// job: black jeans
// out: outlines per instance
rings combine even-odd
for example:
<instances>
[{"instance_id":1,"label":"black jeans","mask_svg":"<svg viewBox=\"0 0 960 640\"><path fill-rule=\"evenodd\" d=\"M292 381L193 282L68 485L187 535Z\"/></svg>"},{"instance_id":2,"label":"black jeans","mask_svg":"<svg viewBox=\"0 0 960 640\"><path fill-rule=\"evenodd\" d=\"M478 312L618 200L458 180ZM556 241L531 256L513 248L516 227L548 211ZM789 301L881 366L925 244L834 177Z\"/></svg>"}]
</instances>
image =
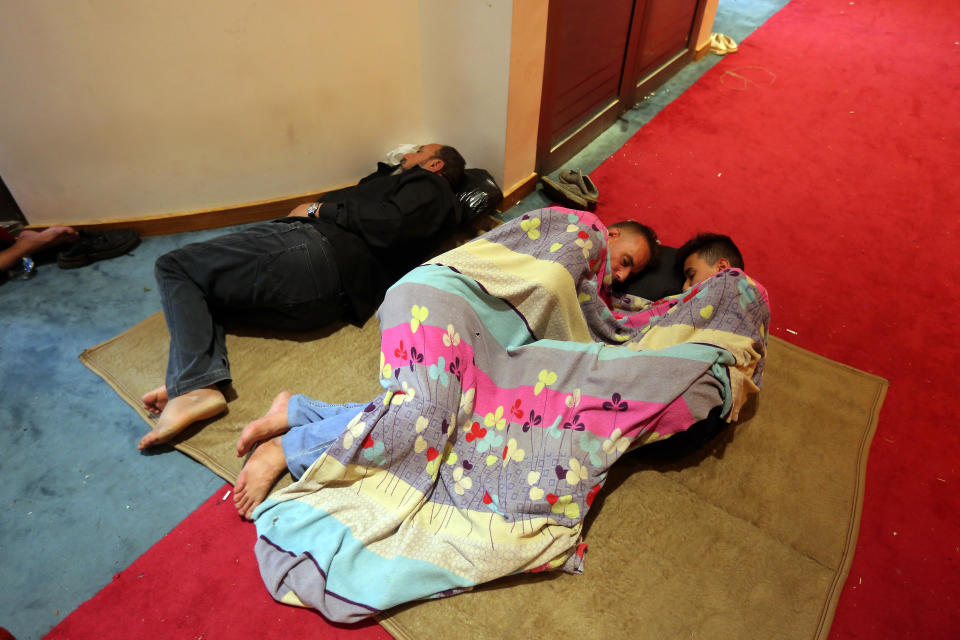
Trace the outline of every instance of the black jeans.
<instances>
[{"instance_id":1,"label":"black jeans","mask_svg":"<svg viewBox=\"0 0 960 640\"><path fill-rule=\"evenodd\" d=\"M325 236L309 223L291 219L255 224L240 231L202 242L190 244L163 255L155 263L155 276L160 290L161 302L170 335L170 349L165 383L169 397L173 398L199 388L231 380L222 321L226 320L275 329L300 331L316 329L341 318L342 290L332 248Z\"/></svg>"}]
</instances>

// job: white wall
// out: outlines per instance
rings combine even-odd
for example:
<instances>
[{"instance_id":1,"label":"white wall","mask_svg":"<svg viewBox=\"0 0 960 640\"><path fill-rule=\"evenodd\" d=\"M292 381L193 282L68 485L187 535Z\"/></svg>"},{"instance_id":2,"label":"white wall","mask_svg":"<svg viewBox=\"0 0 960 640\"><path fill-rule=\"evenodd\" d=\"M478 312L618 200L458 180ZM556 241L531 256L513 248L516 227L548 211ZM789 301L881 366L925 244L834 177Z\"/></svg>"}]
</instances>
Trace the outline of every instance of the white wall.
<instances>
[{"instance_id":1,"label":"white wall","mask_svg":"<svg viewBox=\"0 0 960 640\"><path fill-rule=\"evenodd\" d=\"M432 116L426 128L420 46L421 10L416 0L273 0L269 3L252 0L155 0L17 1L4 1L0 35L0 173L31 224L74 223L215 208L288 196L351 183L371 169L376 159L397 144L453 135L452 119ZM502 8L478 13L488 16L485 28L501 28ZM481 138L498 126L485 122Z\"/></svg>"},{"instance_id":2,"label":"white wall","mask_svg":"<svg viewBox=\"0 0 960 640\"><path fill-rule=\"evenodd\" d=\"M468 166L485 168L503 185L509 78L513 0L420 0L421 55L425 129L431 141L455 145L465 156Z\"/></svg>"},{"instance_id":3,"label":"white wall","mask_svg":"<svg viewBox=\"0 0 960 640\"><path fill-rule=\"evenodd\" d=\"M5 1L0 26L0 173L31 224L75 224L224 208L332 188L357 181L386 151L401 143L440 142L458 146L470 166L486 167L505 188L532 172L539 93L546 0L473 0L273 0L270 4L253 0L155 0ZM511 42L513 19L518 15L537 17L518 42ZM512 147L507 151L508 98L512 96ZM510 159L510 184L504 184L506 157Z\"/></svg>"}]
</instances>

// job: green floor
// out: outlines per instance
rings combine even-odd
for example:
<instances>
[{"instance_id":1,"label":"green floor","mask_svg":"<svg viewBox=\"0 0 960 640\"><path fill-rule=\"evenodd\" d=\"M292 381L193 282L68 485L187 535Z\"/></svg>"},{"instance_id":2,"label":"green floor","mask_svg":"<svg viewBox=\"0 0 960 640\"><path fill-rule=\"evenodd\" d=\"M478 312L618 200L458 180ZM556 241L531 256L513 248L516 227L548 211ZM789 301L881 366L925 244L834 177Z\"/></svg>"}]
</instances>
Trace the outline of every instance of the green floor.
<instances>
[{"instance_id":1,"label":"green floor","mask_svg":"<svg viewBox=\"0 0 960 640\"><path fill-rule=\"evenodd\" d=\"M135 445L146 429L144 423L103 381L84 367L77 358L79 352L114 336L160 309L152 273L156 257L176 247L224 233L220 230L146 238L131 254L68 272L45 264L30 281L12 281L0 286L0 478L0 494L0 624L21 640L38 639L180 522L224 482L197 462L169 448L150 454L140 454ZM710 55L688 67L634 108L565 166L590 172L616 149L720 59ZM739 42L785 4L786 0L721 0L714 28ZM504 215L505 220L550 204L537 190Z\"/></svg>"}]
</instances>

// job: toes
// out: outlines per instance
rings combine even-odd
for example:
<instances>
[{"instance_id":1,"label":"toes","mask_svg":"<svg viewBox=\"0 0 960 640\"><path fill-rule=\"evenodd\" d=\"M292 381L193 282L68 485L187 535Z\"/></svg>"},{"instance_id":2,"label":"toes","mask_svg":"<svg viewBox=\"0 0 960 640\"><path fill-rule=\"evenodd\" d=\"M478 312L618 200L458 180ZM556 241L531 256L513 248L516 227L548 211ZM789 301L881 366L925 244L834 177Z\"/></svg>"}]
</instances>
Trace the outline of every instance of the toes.
<instances>
[{"instance_id":1,"label":"toes","mask_svg":"<svg viewBox=\"0 0 960 640\"><path fill-rule=\"evenodd\" d=\"M235 505L240 516L246 519L250 519L250 516L259 502L251 496L246 496L238 503Z\"/></svg>"},{"instance_id":2,"label":"toes","mask_svg":"<svg viewBox=\"0 0 960 640\"><path fill-rule=\"evenodd\" d=\"M253 513L262 501L257 499L251 499L249 502L248 507L243 515L243 517L249 520L253 520L252 515Z\"/></svg>"},{"instance_id":3,"label":"toes","mask_svg":"<svg viewBox=\"0 0 960 640\"><path fill-rule=\"evenodd\" d=\"M249 452L252 448L253 442L248 441L245 434L242 434L237 444L237 457L241 457Z\"/></svg>"}]
</instances>

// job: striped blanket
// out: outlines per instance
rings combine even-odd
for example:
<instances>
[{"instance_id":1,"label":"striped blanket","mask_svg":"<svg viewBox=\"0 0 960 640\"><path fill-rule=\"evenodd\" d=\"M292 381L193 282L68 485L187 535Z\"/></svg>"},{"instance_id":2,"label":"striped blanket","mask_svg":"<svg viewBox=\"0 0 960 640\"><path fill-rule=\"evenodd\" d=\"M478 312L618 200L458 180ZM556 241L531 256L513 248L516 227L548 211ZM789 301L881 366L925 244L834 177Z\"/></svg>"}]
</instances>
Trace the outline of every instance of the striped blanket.
<instances>
[{"instance_id":1,"label":"striped blanket","mask_svg":"<svg viewBox=\"0 0 960 640\"><path fill-rule=\"evenodd\" d=\"M382 333L380 379L385 391L367 405L296 483L274 494L255 511L258 538L256 552L265 583L277 601L315 608L332 621L351 622L411 600L450 595L508 574L557 570L582 573L585 547L581 533L583 520L615 460L631 449L682 431L722 404L727 420L734 420L748 393L759 390L769 319L766 292L740 270L724 270L687 293L655 302L611 295L606 229L591 213L553 208L533 211L415 269L390 289L378 313Z\"/></svg>"}]
</instances>

